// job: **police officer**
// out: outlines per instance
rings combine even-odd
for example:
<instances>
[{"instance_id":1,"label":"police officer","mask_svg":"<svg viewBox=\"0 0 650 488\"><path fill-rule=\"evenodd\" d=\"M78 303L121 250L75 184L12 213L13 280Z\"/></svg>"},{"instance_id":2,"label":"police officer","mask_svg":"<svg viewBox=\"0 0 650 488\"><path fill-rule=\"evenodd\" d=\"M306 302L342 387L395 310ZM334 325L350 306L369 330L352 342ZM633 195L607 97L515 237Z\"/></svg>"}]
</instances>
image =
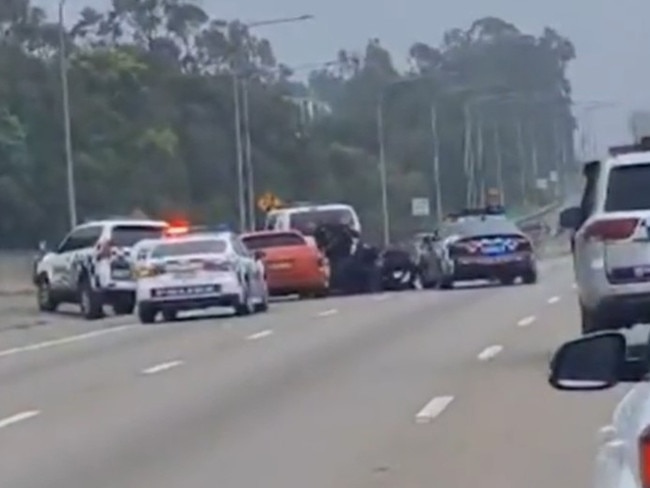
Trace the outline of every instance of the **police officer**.
<instances>
[{"instance_id":1,"label":"police officer","mask_svg":"<svg viewBox=\"0 0 650 488\"><path fill-rule=\"evenodd\" d=\"M505 209L503 205L502 205L500 192L496 188L492 188L488 190L486 201L485 213L488 215L501 215L505 213Z\"/></svg>"}]
</instances>

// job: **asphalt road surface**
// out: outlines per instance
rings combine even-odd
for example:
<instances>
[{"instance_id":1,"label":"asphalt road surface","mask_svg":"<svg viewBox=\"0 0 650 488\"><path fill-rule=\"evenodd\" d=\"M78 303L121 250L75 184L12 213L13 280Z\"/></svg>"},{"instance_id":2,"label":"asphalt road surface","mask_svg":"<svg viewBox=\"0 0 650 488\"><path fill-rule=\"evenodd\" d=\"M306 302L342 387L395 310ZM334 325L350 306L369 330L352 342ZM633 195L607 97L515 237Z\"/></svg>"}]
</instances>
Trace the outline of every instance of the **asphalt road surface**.
<instances>
[{"instance_id":1,"label":"asphalt road surface","mask_svg":"<svg viewBox=\"0 0 650 488\"><path fill-rule=\"evenodd\" d=\"M592 393L555 393L546 383L549 355L562 341L577 336L578 320L569 261L565 258L543 262L540 284L531 286L475 287L446 291L423 291L273 304L270 313L249 318L217 317L148 326L137 325L131 317L111 318L89 324L67 314L42 317L20 310L20 302L0 301L0 350L0 486L7 488L419 488L590 487L597 430L608 423L612 410L624 390Z\"/></svg>"}]
</instances>

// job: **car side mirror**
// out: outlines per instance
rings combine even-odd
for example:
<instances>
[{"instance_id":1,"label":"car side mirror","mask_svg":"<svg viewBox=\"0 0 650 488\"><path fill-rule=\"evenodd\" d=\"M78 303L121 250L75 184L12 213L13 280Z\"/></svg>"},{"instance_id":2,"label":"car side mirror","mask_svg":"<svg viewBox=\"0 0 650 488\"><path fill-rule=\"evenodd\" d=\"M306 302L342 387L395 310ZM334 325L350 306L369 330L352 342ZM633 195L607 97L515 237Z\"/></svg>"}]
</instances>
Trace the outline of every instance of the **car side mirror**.
<instances>
[{"instance_id":1,"label":"car side mirror","mask_svg":"<svg viewBox=\"0 0 650 488\"><path fill-rule=\"evenodd\" d=\"M564 344L557 350L551 361L551 371L549 381L554 388L560 390L600 390L610 388L622 380L622 375L625 368L627 342L625 337L622 333L613 331L590 334Z\"/></svg>"},{"instance_id":2,"label":"car side mirror","mask_svg":"<svg viewBox=\"0 0 650 488\"><path fill-rule=\"evenodd\" d=\"M258 261L262 261L265 256L265 255L264 251L260 250L257 250L253 252L254 259Z\"/></svg>"},{"instance_id":3,"label":"car side mirror","mask_svg":"<svg viewBox=\"0 0 650 488\"><path fill-rule=\"evenodd\" d=\"M567 229L573 230L577 230L580 225L580 221L581 211L579 207L571 207L563 210L560 214L559 219L559 223L562 228Z\"/></svg>"}]
</instances>

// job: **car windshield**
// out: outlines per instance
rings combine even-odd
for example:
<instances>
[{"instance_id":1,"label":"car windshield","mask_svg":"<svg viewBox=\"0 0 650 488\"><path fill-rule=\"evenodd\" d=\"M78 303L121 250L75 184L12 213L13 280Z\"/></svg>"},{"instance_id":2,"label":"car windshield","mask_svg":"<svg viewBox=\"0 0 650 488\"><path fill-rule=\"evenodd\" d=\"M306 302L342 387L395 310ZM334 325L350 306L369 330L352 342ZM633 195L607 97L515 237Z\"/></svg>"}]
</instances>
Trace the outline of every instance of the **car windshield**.
<instances>
[{"instance_id":1,"label":"car windshield","mask_svg":"<svg viewBox=\"0 0 650 488\"><path fill-rule=\"evenodd\" d=\"M343 209L322 209L308 210L296 212L290 215L290 227L301 232L302 234L312 236L319 225L326 224L343 224L351 226L354 224L354 213L349 209L341 208Z\"/></svg>"},{"instance_id":2,"label":"car windshield","mask_svg":"<svg viewBox=\"0 0 650 488\"><path fill-rule=\"evenodd\" d=\"M163 235L164 227L160 226L144 225L121 225L113 228L111 235L111 240L116 247L131 247L143 240L148 239L155 239L159 238Z\"/></svg>"},{"instance_id":3,"label":"car windshield","mask_svg":"<svg viewBox=\"0 0 650 488\"><path fill-rule=\"evenodd\" d=\"M272 233L268 234L264 234L250 235L242 238L245 245L252 251L261 249L277 247L292 246L298 246L305 245L306 243L305 239L297 233Z\"/></svg>"},{"instance_id":4,"label":"car windshield","mask_svg":"<svg viewBox=\"0 0 650 488\"><path fill-rule=\"evenodd\" d=\"M227 244L224 240L216 239L193 240L187 240L163 243L156 246L151 253L151 258L157 258L178 257L196 254L220 254L225 253L228 248Z\"/></svg>"},{"instance_id":5,"label":"car windshield","mask_svg":"<svg viewBox=\"0 0 650 488\"><path fill-rule=\"evenodd\" d=\"M650 190L650 163L638 164L615 167L610 171L605 206L605 210L610 212L619 211L650 210Z\"/></svg>"},{"instance_id":6,"label":"car windshield","mask_svg":"<svg viewBox=\"0 0 650 488\"><path fill-rule=\"evenodd\" d=\"M520 234L522 233L513 222L507 219L495 217L475 218L465 218L447 225L444 232L446 236L455 235L463 237L469 237L485 235Z\"/></svg>"}]
</instances>

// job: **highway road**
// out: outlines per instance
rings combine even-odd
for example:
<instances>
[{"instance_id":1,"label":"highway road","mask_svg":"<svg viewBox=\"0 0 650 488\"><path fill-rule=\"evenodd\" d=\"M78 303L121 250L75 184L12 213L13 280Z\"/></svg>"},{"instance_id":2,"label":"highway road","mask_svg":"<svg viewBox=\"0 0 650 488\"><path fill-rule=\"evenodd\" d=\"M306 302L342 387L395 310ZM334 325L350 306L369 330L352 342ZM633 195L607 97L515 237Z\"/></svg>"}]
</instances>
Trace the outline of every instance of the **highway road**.
<instances>
[{"instance_id":1,"label":"highway road","mask_svg":"<svg viewBox=\"0 0 650 488\"><path fill-rule=\"evenodd\" d=\"M546 384L549 354L563 341L576 336L579 329L570 262L563 258L544 261L539 284L533 286L473 287L447 291L420 291L274 304L269 314L249 318L217 317L148 326L136 325L132 318L110 318L90 324L66 315L41 318L21 311L18 301L0 322L0 485L4 488L350 488L511 487L546 488L553 486L587 487L590 483L597 429L606 424L624 389L594 393L559 393ZM0 312L13 301L0 301Z\"/></svg>"}]
</instances>

